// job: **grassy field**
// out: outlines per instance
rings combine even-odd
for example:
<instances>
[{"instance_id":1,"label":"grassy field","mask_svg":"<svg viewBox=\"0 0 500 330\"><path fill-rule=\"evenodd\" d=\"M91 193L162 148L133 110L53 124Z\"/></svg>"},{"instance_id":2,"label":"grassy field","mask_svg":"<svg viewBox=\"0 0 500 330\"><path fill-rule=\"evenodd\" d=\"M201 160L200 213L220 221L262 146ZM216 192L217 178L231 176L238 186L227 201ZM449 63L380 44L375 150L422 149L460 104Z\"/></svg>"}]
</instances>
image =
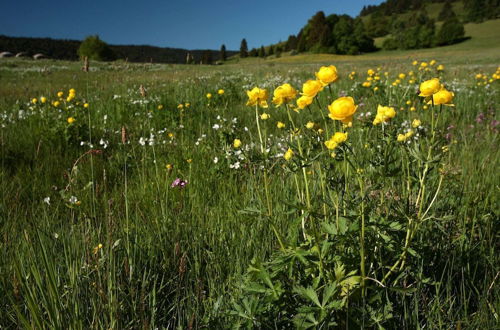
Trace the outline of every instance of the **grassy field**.
<instances>
[{"instance_id":1,"label":"grassy field","mask_svg":"<svg viewBox=\"0 0 500 330\"><path fill-rule=\"evenodd\" d=\"M8 59L0 61L0 142L1 146L0 267L0 328L291 328L492 329L498 324L499 294L498 220L499 216L498 118L500 59L498 36L492 32L498 20L467 26L468 34L482 36L451 47L408 52L383 52L360 56L298 55L263 61L251 59L219 66L191 66L154 64L92 63L88 73L80 70L81 63ZM298 90L325 64L337 66L339 79L320 90L307 108L298 111L293 93L285 93L282 106L271 104L274 89L287 82ZM434 104L417 94L421 83L436 76L453 95L453 106ZM351 96L357 106L351 125L329 118L328 106L342 96ZM250 103L246 92L257 86L268 90L268 108ZM383 123L374 124L379 105L394 107L382 119Z\"/></svg>"}]
</instances>

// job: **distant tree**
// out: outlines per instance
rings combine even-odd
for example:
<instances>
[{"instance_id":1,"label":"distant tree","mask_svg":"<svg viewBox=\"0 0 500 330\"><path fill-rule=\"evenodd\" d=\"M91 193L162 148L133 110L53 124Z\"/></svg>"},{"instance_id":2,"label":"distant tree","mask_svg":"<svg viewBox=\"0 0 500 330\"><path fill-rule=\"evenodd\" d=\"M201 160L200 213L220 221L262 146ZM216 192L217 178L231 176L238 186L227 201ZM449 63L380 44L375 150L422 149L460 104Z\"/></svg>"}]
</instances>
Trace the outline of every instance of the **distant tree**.
<instances>
[{"instance_id":1,"label":"distant tree","mask_svg":"<svg viewBox=\"0 0 500 330\"><path fill-rule=\"evenodd\" d=\"M223 43L220 49L220 60L222 61L226 61L227 59L226 47Z\"/></svg>"},{"instance_id":2,"label":"distant tree","mask_svg":"<svg viewBox=\"0 0 500 330\"><path fill-rule=\"evenodd\" d=\"M282 51L282 49L280 45L276 45L275 48L275 55L277 58L281 57Z\"/></svg>"},{"instance_id":3,"label":"distant tree","mask_svg":"<svg viewBox=\"0 0 500 330\"><path fill-rule=\"evenodd\" d=\"M290 35L286 43L285 50L287 51L296 50L297 48L298 42L298 38L294 35Z\"/></svg>"},{"instance_id":4,"label":"distant tree","mask_svg":"<svg viewBox=\"0 0 500 330\"><path fill-rule=\"evenodd\" d=\"M258 52L256 48L252 48L249 53L249 56L252 57L256 57L258 56Z\"/></svg>"},{"instance_id":5,"label":"distant tree","mask_svg":"<svg viewBox=\"0 0 500 330\"><path fill-rule=\"evenodd\" d=\"M452 4L450 0L448 0L444 3L443 7L438 16L438 21L444 21L448 19L449 18L456 16L455 12L453 10Z\"/></svg>"},{"instance_id":6,"label":"distant tree","mask_svg":"<svg viewBox=\"0 0 500 330\"><path fill-rule=\"evenodd\" d=\"M268 50L267 55L269 56L274 55L274 46L272 45L268 47Z\"/></svg>"},{"instance_id":7,"label":"distant tree","mask_svg":"<svg viewBox=\"0 0 500 330\"><path fill-rule=\"evenodd\" d=\"M78 54L81 58L86 57L92 60L103 61L110 61L115 59L116 57L114 53L110 47L106 43L100 39L98 35L94 35L92 36L88 36L81 44L78 50Z\"/></svg>"},{"instance_id":8,"label":"distant tree","mask_svg":"<svg viewBox=\"0 0 500 330\"><path fill-rule=\"evenodd\" d=\"M266 54L264 46L261 46L258 53L258 56L262 58L266 57Z\"/></svg>"},{"instance_id":9,"label":"distant tree","mask_svg":"<svg viewBox=\"0 0 500 330\"><path fill-rule=\"evenodd\" d=\"M247 42L245 38L243 38L241 42L240 49L240 57L243 58L247 57L248 55L248 47Z\"/></svg>"},{"instance_id":10,"label":"distant tree","mask_svg":"<svg viewBox=\"0 0 500 330\"><path fill-rule=\"evenodd\" d=\"M204 50L202 54L202 61L201 59L202 64L212 64L213 60L212 55L212 51L210 50Z\"/></svg>"},{"instance_id":11,"label":"distant tree","mask_svg":"<svg viewBox=\"0 0 500 330\"><path fill-rule=\"evenodd\" d=\"M443 24L439 30L437 34L437 45L447 45L455 43L463 38L465 34L464 24L460 22L456 16L455 17L451 17L446 20Z\"/></svg>"}]
</instances>

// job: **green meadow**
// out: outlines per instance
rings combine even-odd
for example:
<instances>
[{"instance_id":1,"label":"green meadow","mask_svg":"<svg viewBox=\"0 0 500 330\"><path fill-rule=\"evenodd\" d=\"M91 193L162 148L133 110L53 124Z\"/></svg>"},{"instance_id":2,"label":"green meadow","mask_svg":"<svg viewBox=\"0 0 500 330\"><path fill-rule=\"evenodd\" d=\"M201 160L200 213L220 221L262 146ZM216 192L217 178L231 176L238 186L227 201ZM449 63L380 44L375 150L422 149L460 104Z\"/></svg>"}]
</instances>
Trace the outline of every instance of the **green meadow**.
<instances>
[{"instance_id":1,"label":"green meadow","mask_svg":"<svg viewBox=\"0 0 500 330\"><path fill-rule=\"evenodd\" d=\"M494 329L499 323L499 141L500 59L499 20L466 25L467 41L451 46L414 51L387 51L357 56L307 54L266 59L232 59L220 66L112 63L90 62L90 72L81 71L82 63L47 60L0 59L0 192L0 328L61 329L141 328L216 329L226 328L457 329ZM325 66L335 65L337 79L326 81L303 110L296 103L305 83ZM422 83L436 77L449 93L444 100L435 96L439 89L421 97ZM297 90L283 94L274 90L287 82ZM255 87L267 90L254 105L255 94L246 94ZM341 106L335 101L351 96L354 104ZM354 110L352 121L346 115L343 122L334 118ZM379 111L379 105L392 108L394 112Z\"/></svg>"}]
</instances>

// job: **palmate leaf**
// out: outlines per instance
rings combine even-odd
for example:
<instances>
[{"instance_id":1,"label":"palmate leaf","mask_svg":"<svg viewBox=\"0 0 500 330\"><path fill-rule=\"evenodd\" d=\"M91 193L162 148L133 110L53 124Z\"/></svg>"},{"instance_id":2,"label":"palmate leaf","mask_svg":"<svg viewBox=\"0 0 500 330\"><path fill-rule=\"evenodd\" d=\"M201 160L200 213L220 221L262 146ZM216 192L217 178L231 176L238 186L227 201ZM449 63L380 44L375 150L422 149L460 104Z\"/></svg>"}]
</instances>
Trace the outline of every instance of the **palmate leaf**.
<instances>
[{"instance_id":1,"label":"palmate leaf","mask_svg":"<svg viewBox=\"0 0 500 330\"><path fill-rule=\"evenodd\" d=\"M323 307L320 302L318 297L314 289L310 287L306 288L299 286L294 288L294 292L298 293L301 297L312 302L320 308L322 308Z\"/></svg>"}]
</instances>

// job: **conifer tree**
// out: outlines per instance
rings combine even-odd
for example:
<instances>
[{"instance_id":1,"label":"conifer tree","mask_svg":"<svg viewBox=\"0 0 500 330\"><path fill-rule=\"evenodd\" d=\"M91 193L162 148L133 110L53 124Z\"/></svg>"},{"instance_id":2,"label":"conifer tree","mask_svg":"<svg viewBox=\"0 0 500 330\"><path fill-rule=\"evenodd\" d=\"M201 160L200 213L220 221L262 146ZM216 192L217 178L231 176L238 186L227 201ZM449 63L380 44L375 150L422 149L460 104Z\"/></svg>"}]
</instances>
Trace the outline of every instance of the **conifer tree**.
<instances>
[{"instance_id":1,"label":"conifer tree","mask_svg":"<svg viewBox=\"0 0 500 330\"><path fill-rule=\"evenodd\" d=\"M246 58L248 55L248 47L247 42L245 38L243 38L241 42L240 49L240 57L242 58Z\"/></svg>"},{"instance_id":2,"label":"conifer tree","mask_svg":"<svg viewBox=\"0 0 500 330\"><path fill-rule=\"evenodd\" d=\"M220 60L222 61L226 61L227 57L226 51L226 47L224 44L221 46L220 53Z\"/></svg>"}]
</instances>

